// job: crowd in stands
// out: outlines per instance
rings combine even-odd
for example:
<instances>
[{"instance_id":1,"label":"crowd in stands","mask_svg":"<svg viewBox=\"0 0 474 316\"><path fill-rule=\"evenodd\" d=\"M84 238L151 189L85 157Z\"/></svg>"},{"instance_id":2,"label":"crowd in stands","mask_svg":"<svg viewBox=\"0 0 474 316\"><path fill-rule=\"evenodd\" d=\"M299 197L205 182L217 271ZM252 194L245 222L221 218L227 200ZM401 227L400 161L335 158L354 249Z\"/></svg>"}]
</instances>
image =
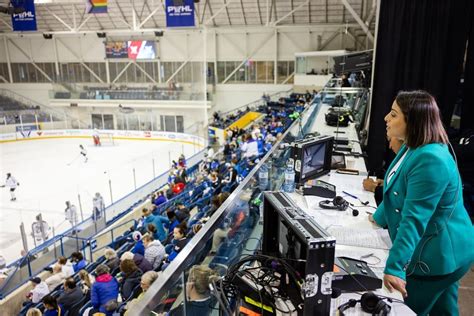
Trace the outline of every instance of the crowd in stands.
<instances>
[{"instance_id":1,"label":"crowd in stands","mask_svg":"<svg viewBox=\"0 0 474 316\"><path fill-rule=\"evenodd\" d=\"M6 124L35 123L37 119L39 122L50 121L50 117L47 113L42 112L40 106L29 106L11 98L1 95L0 96L0 124ZM35 120L35 114L38 117ZM20 115L23 117L20 119Z\"/></svg>"},{"instance_id":2,"label":"crowd in stands","mask_svg":"<svg viewBox=\"0 0 474 316\"><path fill-rule=\"evenodd\" d=\"M151 204L142 209L136 224L123 235L118 237L103 251L103 255L89 263L80 251L73 253L69 259L60 256L50 270L53 274L43 280L37 277L31 279L32 290L20 315L32 314L37 309L48 315L56 316L93 315L96 311L110 316L115 313L126 314L132 305L137 304L151 285L179 254L189 242L207 223L238 185L292 123L292 115L303 110L310 100L304 95L293 95L288 98L279 100L278 105L262 106L259 110L265 114L261 121L253 123L249 129L229 129L223 150L216 153L210 150L203 161L194 169L189 171L183 154L171 167L167 186L151 194ZM209 283L217 274L210 268L217 264L219 255L231 245L233 255L226 257L224 263L229 265L243 247L235 247L237 238L242 245L245 236L240 231L242 227L253 229L260 215L257 202L260 191L257 186L247 206L232 211L215 232L202 256L196 256L188 277L189 285L186 312L192 310L204 316L210 313L209 305L214 303L209 291ZM208 266L199 265L207 255L215 256ZM180 315L183 306L179 305L169 315Z\"/></svg>"}]
</instances>

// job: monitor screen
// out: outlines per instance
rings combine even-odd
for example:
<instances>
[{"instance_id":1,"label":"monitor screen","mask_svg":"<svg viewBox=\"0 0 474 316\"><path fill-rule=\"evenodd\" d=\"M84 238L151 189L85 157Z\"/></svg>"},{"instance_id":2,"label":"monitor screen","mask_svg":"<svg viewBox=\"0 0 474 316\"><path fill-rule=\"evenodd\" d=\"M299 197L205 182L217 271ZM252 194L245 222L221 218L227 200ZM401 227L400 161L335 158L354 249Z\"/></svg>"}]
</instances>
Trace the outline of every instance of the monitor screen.
<instances>
[{"instance_id":1,"label":"monitor screen","mask_svg":"<svg viewBox=\"0 0 474 316\"><path fill-rule=\"evenodd\" d=\"M154 41L140 40L134 41L109 41L105 43L106 53L106 58L127 58L135 60L140 60L155 59L157 54L156 53L156 47Z\"/></svg>"},{"instance_id":2,"label":"monitor screen","mask_svg":"<svg viewBox=\"0 0 474 316\"><path fill-rule=\"evenodd\" d=\"M302 177L305 178L312 173L321 171L325 167L326 151L327 142L317 143L303 148L303 160L302 173Z\"/></svg>"},{"instance_id":3,"label":"monitor screen","mask_svg":"<svg viewBox=\"0 0 474 316\"><path fill-rule=\"evenodd\" d=\"M106 58L128 58L128 48L127 41L110 41L105 43L106 54Z\"/></svg>"}]
</instances>

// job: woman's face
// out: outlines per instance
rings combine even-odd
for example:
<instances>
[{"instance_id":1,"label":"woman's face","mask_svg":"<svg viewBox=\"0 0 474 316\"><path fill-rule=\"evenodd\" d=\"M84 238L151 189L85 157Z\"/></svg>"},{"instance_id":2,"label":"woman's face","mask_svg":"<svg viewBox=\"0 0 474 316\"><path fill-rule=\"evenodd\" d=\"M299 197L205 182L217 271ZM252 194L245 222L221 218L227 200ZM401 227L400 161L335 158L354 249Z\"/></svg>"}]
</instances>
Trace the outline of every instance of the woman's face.
<instances>
[{"instance_id":1,"label":"woman's face","mask_svg":"<svg viewBox=\"0 0 474 316\"><path fill-rule=\"evenodd\" d=\"M173 236L174 234L174 239L179 239L183 238L183 233L182 235L180 229L176 227L175 229L174 227Z\"/></svg>"},{"instance_id":2,"label":"woman's face","mask_svg":"<svg viewBox=\"0 0 474 316\"><path fill-rule=\"evenodd\" d=\"M141 280L140 284L143 291L144 292L145 292L149 289L150 285L151 284L146 283L148 282L142 281Z\"/></svg>"},{"instance_id":3,"label":"woman's face","mask_svg":"<svg viewBox=\"0 0 474 316\"><path fill-rule=\"evenodd\" d=\"M405 117L395 100L392 105L391 110L385 117L387 137L401 139L405 139L406 131L406 122Z\"/></svg>"}]
</instances>

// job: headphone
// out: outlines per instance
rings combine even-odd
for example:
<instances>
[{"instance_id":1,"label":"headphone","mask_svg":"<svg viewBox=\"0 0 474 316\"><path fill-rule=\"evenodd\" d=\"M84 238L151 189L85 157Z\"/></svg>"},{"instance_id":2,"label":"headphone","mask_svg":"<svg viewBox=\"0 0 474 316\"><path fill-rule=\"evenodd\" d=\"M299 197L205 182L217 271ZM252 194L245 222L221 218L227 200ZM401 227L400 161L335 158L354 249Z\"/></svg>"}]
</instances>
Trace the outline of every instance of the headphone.
<instances>
[{"instance_id":1,"label":"headphone","mask_svg":"<svg viewBox=\"0 0 474 316\"><path fill-rule=\"evenodd\" d=\"M349 208L352 209L352 213L353 217L358 216L359 212L357 209L352 208L350 203L340 196L336 196L332 201L330 200L323 200L319 202L319 206L323 209L330 209L340 211L346 211L348 207Z\"/></svg>"},{"instance_id":2,"label":"headphone","mask_svg":"<svg viewBox=\"0 0 474 316\"><path fill-rule=\"evenodd\" d=\"M339 315L344 316L344 311L348 309L356 306L356 304L360 302L362 310L367 313L374 315L380 315L384 316L389 314L391 310L391 306L383 300L386 299L390 302L392 301L387 298L383 298L379 297L372 292L367 292L362 295L360 300L351 299L347 302L343 304L338 307Z\"/></svg>"}]
</instances>

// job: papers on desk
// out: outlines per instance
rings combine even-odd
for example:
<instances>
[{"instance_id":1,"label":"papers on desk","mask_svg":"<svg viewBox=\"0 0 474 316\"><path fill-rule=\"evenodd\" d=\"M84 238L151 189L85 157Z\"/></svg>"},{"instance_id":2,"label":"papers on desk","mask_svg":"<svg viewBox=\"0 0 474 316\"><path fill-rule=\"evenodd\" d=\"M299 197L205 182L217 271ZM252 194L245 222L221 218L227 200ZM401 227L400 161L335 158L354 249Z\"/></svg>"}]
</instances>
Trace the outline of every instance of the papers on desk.
<instances>
[{"instance_id":1,"label":"papers on desk","mask_svg":"<svg viewBox=\"0 0 474 316\"><path fill-rule=\"evenodd\" d=\"M327 232L331 235L336 238L336 244L379 249L383 249L388 250L391 248L392 244L387 230L383 229L365 230L336 226L328 227Z\"/></svg>"}]
</instances>

